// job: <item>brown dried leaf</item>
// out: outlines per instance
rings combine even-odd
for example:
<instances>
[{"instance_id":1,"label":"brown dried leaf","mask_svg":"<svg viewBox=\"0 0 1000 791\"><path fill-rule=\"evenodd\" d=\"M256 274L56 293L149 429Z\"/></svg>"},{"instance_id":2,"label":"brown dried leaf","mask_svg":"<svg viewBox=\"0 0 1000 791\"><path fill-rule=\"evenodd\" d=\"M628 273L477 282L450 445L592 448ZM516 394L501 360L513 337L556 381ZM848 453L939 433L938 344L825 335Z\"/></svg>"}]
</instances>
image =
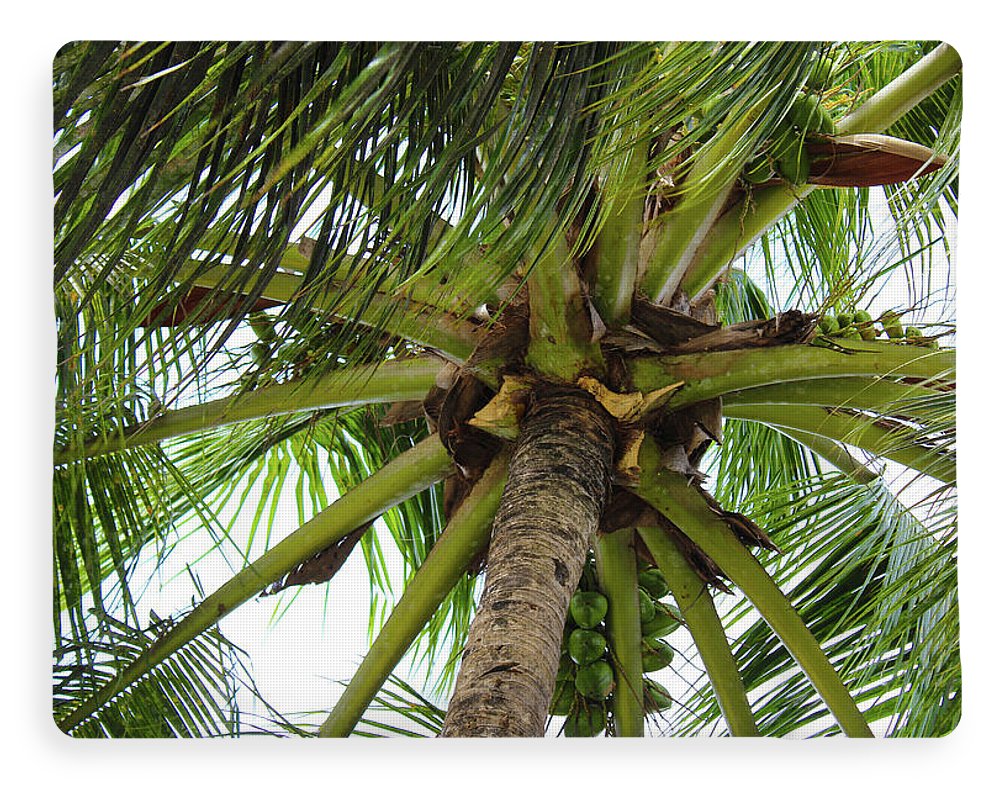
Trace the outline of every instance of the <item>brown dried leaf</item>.
<instances>
[{"instance_id":1,"label":"brown dried leaf","mask_svg":"<svg viewBox=\"0 0 1000 791\"><path fill-rule=\"evenodd\" d=\"M393 403L383 416L379 421L380 427L386 427L424 417L425 414L422 401L407 401Z\"/></svg>"},{"instance_id":2,"label":"brown dried leaf","mask_svg":"<svg viewBox=\"0 0 1000 791\"><path fill-rule=\"evenodd\" d=\"M857 134L821 138L806 143L811 162L808 184L838 187L866 187L897 183L933 172L947 163L947 158L919 144L882 134Z\"/></svg>"},{"instance_id":3,"label":"brown dried leaf","mask_svg":"<svg viewBox=\"0 0 1000 791\"><path fill-rule=\"evenodd\" d=\"M529 379L516 376L506 376L503 381L500 391L468 421L470 425L492 435L510 440L516 439L519 433L519 425L526 406L526 399L532 389Z\"/></svg>"},{"instance_id":4,"label":"brown dried leaf","mask_svg":"<svg viewBox=\"0 0 1000 791\"><path fill-rule=\"evenodd\" d=\"M344 564L354 548L374 522L367 522L349 533L341 539L300 564L282 579L276 582L260 593L260 597L273 595L289 587L321 583L330 580Z\"/></svg>"}]
</instances>

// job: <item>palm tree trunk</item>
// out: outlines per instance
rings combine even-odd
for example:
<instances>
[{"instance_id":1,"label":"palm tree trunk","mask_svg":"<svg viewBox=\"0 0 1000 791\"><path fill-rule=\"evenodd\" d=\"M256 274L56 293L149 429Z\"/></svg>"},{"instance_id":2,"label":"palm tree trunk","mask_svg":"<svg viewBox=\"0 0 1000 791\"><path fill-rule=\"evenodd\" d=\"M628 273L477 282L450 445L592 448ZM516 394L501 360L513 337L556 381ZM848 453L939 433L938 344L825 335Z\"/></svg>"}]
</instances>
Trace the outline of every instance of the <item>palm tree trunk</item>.
<instances>
[{"instance_id":1,"label":"palm tree trunk","mask_svg":"<svg viewBox=\"0 0 1000 791\"><path fill-rule=\"evenodd\" d=\"M588 395L575 389L555 389L536 393L536 400L527 410L511 462L510 473L494 523L485 585L441 735L448 737L491 736L542 736L555 682L563 630L571 596L577 586L590 542L597 528L610 486L615 445L614 424L607 412Z\"/></svg>"}]
</instances>

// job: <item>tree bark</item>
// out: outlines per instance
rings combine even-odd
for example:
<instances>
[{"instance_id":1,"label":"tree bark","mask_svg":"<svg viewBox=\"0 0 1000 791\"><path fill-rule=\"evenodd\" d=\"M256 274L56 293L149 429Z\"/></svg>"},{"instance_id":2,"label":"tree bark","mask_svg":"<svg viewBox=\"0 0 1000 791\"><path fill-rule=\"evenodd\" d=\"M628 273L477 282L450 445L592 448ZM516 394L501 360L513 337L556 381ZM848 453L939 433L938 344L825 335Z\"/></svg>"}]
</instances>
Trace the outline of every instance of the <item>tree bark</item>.
<instances>
[{"instance_id":1,"label":"tree bark","mask_svg":"<svg viewBox=\"0 0 1000 791\"><path fill-rule=\"evenodd\" d=\"M485 587L471 629L462 664L441 735L446 737L543 736L549 704L553 695L563 632L570 598L577 585L610 488L615 442L613 419L598 403L581 390L563 388L537 393L535 402L527 410L511 462L510 473L493 526Z\"/></svg>"}]
</instances>

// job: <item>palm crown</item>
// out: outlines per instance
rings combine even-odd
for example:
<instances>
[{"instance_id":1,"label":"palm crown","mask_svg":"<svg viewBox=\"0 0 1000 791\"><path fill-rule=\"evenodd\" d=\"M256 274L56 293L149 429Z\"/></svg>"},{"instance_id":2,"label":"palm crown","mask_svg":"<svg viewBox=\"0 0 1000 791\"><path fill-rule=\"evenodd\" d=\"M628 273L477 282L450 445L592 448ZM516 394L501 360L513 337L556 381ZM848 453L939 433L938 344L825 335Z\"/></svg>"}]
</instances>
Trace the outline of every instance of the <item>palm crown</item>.
<instances>
[{"instance_id":1,"label":"palm crown","mask_svg":"<svg viewBox=\"0 0 1000 791\"><path fill-rule=\"evenodd\" d=\"M948 45L896 42L874 44L160 43L79 42L62 48L54 62L55 295L58 343L54 494L55 720L74 736L239 733L231 691L240 656L216 624L250 598L329 579L360 544L378 600L386 594L383 552L399 552L407 579L391 616L374 618L375 644L317 731L324 736L356 733L375 698L427 731L453 735L541 735L549 710L566 717L567 734L641 735L649 718L665 718L674 733L693 733L721 721L732 735L793 733L820 721L818 733L939 735L953 728L960 714L955 546L954 356L947 323L919 325L957 197L960 60ZM139 613L137 560L145 547L170 548L189 524L226 544L222 509L235 504L252 515L253 534L233 579L164 620ZM679 706L649 676L686 640L700 672ZM445 651L430 687L451 697L445 711L390 674L411 646L428 667ZM914 303L874 317L867 312L892 273L908 273ZM872 465L875 459L914 470L928 493L916 507ZM269 537L280 492L295 490L301 527L275 543ZM875 228L877 194L893 222L885 234ZM280 729L317 732L283 713Z\"/></svg>"}]
</instances>

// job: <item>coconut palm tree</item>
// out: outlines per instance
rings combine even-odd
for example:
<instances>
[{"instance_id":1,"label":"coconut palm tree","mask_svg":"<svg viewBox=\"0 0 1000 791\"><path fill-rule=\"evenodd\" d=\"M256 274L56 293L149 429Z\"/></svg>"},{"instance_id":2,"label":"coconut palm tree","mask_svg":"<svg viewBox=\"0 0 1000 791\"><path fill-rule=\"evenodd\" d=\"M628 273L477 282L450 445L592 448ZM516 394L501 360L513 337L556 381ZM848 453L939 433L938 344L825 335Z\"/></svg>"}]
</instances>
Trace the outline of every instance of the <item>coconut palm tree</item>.
<instances>
[{"instance_id":1,"label":"coconut palm tree","mask_svg":"<svg viewBox=\"0 0 1000 791\"><path fill-rule=\"evenodd\" d=\"M954 354L948 317L928 322L933 272L949 267L948 225L956 213L961 64L953 48L932 42L527 44L510 43L73 42L54 58L55 299L58 333L54 498L55 721L72 736L233 735L246 730L233 695L246 665L218 624L246 601L329 580L359 545L372 580L373 644L333 707L312 724L274 710L268 730L326 736L417 731L445 736L642 734L665 722L670 733L766 734L943 735L960 717L955 533ZM230 580L166 617L139 613L146 555L162 561L186 533L209 535L220 550L234 541L227 512L247 514L253 533ZM300 526L277 540L274 516L282 493L297 501ZM386 554L400 557L406 581L386 618ZM430 694L393 675L407 651L427 670ZM650 676L683 661L687 692L669 691ZM881 313L886 280L902 277L910 293ZM378 725L378 705L409 719Z\"/></svg>"}]
</instances>

